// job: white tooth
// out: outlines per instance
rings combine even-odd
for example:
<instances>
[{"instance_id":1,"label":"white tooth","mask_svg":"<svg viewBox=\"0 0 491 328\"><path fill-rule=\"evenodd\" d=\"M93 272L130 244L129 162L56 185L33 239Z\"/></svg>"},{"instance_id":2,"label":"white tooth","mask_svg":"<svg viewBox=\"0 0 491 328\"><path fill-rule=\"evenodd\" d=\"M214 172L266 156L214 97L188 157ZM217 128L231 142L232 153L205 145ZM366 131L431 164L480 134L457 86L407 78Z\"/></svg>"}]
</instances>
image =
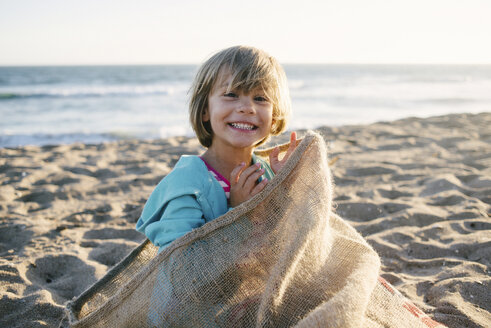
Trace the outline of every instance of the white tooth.
<instances>
[{"instance_id":1,"label":"white tooth","mask_svg":"<svg viewBox=\"0 0 491 328\"><path fill-rule=\"evenodd\" d=\"M231 125L237 128L251 130L255 127L252 125L247 124L243 123L232 123Z\"/></svg>"}]
</instances>

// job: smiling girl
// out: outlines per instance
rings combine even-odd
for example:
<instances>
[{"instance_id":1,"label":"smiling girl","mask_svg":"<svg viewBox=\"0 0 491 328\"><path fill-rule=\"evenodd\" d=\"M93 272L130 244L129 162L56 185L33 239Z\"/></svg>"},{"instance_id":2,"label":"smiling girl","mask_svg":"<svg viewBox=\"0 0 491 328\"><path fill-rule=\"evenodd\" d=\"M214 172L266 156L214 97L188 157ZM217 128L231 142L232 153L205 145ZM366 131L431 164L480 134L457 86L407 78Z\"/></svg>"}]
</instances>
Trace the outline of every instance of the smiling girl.
<instances>
[{"instance_id":1,"label":"smiling girl","mask_svg":"<svg viewBox=\"0 0 491 328\"><path fill-rule=\"evenodd\" d=\"M159 252L174 240L216 218L249 199L264 189L269 180L279 171L296 147L296 134L292 131L290 146L282 160L278 160L279 148L275 149L271 154L268 163L255 156L253 152L255 148L267 141L271 135L277 135L285 130L290 110L290 100L284 71L276 60L263 51L252 47L236 46L217 52L200 67L191 88L190 113L191 124L200 142L207 150L200 156L183 155L172 170L157 186L150 196L136 225L137 230L144 233L154 245L159 246Z\"/></svg>"}]
</instances>

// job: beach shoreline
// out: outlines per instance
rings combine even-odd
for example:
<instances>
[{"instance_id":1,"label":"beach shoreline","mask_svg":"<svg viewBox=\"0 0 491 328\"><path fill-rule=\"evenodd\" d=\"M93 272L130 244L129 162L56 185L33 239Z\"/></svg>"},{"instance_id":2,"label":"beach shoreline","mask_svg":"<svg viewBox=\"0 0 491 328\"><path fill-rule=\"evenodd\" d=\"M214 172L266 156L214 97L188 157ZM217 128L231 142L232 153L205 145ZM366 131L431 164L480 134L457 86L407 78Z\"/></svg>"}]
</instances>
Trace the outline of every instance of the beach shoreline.
<instances>
[{"instance_id":1,"label":"beach shoreline","mask_svg":"<svg viewBox=\"0 0 491 328\"><path fill-rule=\"evenodd\" d=\"M380 255L382 262L382 276L433 318L449 327L484 327L491 322L491 222L491 113L455 114L426 118L408 118L396 121L315 129L327 140L335 186L336 212L360 232ZM203 150L196 138L173 137L159 140L129 140L97 144L81 144L0 148L0 327L56 327L61 319L64 304L81 293L144 240L144 236L133 229L146 200L157 183L169 172L182 154L200 154ZM273 139L272 143L288 142L288 134Z\"/></svg>"}]
</instances>

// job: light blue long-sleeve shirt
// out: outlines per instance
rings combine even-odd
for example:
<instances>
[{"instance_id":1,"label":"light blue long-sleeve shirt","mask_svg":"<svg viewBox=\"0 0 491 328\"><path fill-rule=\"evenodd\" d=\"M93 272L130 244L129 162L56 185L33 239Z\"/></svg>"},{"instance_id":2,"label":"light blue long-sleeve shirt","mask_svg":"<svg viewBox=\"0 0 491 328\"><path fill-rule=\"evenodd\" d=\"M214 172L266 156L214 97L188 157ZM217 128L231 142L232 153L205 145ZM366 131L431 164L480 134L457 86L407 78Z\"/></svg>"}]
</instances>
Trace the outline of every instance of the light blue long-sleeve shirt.
<instances>
[{"instance_id":1,"label":"light blue long-sleeve shirt","mask_svg":"<svg viewBox=\"0 0 491 328\"><path fill-rule=\"evenodd\" d=\"M229 209L226 196L223 188L211 174L203 161L197 156L183 155L169 174L159 183L151 194L145 205L141 215L136 225L136 229L145 234L154 245L158 246L160 251L176 239L210 221L226 213ZM264 177L272 179L274 174L268 164L253 155L253 163L260 161L265 171Z\"/></svg>"}]
</instances>

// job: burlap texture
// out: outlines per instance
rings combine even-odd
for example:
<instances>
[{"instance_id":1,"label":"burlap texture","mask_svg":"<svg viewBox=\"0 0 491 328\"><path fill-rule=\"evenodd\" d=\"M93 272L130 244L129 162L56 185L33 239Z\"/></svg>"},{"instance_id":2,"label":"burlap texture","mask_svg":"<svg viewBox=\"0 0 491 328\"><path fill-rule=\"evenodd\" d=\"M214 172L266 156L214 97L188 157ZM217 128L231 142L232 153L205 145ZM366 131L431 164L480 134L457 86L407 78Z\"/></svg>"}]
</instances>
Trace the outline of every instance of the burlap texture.
<instances>
[{"instance_id":1,"label":"burlap texture","mask_svg":"<svg viewBox=\"0 0 491 328\"><path fill-rule=\"evenodd\" d=\"M67 306L71 327L399 327L404 328L443 327L425 315L379 276L380 260L376 253L356 231L332 211L332 184L325 145L322 137L310 132L301 142L282 170L260 194L217 219L185 235L157 255L157 248L147 240L96 284ZM268 149L257 154L267 155Z\"/></svg>"}]
</instances>

